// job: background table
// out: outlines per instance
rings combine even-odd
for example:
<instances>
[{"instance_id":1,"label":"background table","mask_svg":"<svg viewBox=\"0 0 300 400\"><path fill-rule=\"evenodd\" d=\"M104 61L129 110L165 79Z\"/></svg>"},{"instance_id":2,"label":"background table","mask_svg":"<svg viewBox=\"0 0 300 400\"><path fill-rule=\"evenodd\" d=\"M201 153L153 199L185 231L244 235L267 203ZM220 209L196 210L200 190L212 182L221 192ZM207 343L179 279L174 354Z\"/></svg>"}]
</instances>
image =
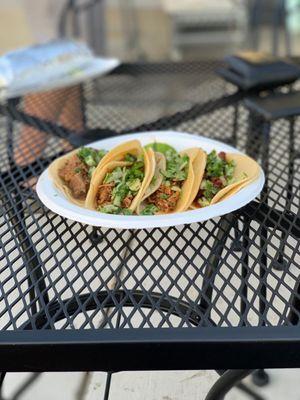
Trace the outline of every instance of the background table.
<instances>
[{"instance_id":1,"label":"background table","mask_svg":"<svg viewBox=\"0 0 300 400\"><path fill-rule=\"evenodd\" d=\"M86 128L84 135L78 135L74 129L29 116L23 110L23 99L17 99L1 106L0 177L1 212L0 223L0 371L30 371L180 369L214 369L276 367L300 367L300 333L299 329L300 301L299 287L300 235L299 210L299 137L294 138L295 159L291 183L288 179L290 145L287 121L281 120L273 124L266 153L261 141L261 133L243 106L244 95L215 75L216 63L151 64L123 65L107 76L81 86L82 106ZM67 140L75 145L118 133L142 131L171 129L198 134L232 143L269 167L268 184L261 197L236 213L202 223L171 228L133 231L91 228L65 219L50 212L39 201L33 188L34 180L53 159L62 153ZM36 127L47 134L47 145L39 158L28 164L25 155L23 168L15 164L13 155L24 123ZM36 145L30 135L22 145L29 148ZM49 93L43 101L55 101ZM296 119L295 130L300 128Z\"/></svg>"}]
</instances>

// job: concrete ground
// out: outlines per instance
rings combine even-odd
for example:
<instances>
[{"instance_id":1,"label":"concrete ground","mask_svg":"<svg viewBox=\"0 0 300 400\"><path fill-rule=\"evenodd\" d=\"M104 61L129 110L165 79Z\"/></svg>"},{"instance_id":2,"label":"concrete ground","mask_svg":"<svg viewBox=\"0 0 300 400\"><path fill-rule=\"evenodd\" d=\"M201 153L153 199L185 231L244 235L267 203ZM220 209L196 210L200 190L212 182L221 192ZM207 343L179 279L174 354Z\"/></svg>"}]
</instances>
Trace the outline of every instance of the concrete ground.
<instances>
[{"instance_id":1,"label":"concrete ground","mask_svg":"<svg viewBox=\"0 0 300 400\"><path fill-rule=\"evenodd\" d=\"M213 371L156 371L154 372L124 372L113 375L112 379L109 400L191 400L203 400L217 378L217 374ZM82 393L82 383L85 373L43 373L37 380L20 398L20 400L31 400L35 399L52 400L56 399L71 400L102 400L104 393L106 377L105 373L98 372L90 374L86 388ZM255 390L267 400L300 400L300 391L297 384L299 377L299 371L294 369L287 370L268 370L270 377L270 384L263 388L256 388L251 382L249 378L245 380ZM20 384L28 378L29 374L12 373L7 375L4 388L4 400L10 400ZM225 400L246 400L250 398L237 389L233 389L227 396Z\"/></svg>"},{"instance_id":2,"label":"concrete ground","mask_svg":"<svg viewBox=\"0 0 300 400\"><path fill-rule=\"evenodd\" d=\"M124 372L113 375L110 396L110 400L163 400L204 399L209 389L218 377L214 371L171 371L165 372L159 371L157 372ZM45 373L39 376L35 382L19 399L24 400L41 399L46 400L60 399L67 400L75 399L97 400L103 397L106 377L105 373L98 372L87 375L83 373ZM138 16L142 52L150 59L164 59L170 56L171 27L169 18L158 9L140 10ZM22 0L0 0L0 52L2 53L13 48L29 44L34 41L34 34L28 21ZM300 390L297 385L299 374L298 370L270 370L271 383L258 391L268 399L273 400L281 399L300 400ZM118 10L112 6L108 11L110 53L125 58L135 57L137 52L133 49L132 54L128 54L124 49L124 44ZM12 399L18 388L31 374L11 373L6 376L4 387L4 400ZM248 397L236 389L227 396L228 400L244 400ZM201 49L190 49L182 57L191 58L199 58L203 53ZM264 32L265 42L267 47L269 32ZM31 13L35 13L35 1L32 0ZM300 41L293 42L298 46ZM87 385L82 384L87 381Z\"/></svg>"}]
</instances>

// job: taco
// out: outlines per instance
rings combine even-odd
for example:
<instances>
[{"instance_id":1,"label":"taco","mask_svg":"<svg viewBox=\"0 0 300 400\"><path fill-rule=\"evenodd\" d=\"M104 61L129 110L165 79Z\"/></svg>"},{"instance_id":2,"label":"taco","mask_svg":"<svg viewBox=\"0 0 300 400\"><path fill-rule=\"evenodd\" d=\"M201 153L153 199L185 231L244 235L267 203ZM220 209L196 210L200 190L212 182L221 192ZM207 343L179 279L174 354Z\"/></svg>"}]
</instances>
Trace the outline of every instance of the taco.
<instances>
[{"instance_id":1,"label":"taco","mask_svg":"<svg viewBox=\"0 0 300 400\"><path fill-rule=\"evenodd\" d=\"M216 203L236 193L257 178L259 174L259 166L253 159L248 156L234 153L217 152L214 150L208 154L204 174L196 195L192 203L191 208L202 208Z\"/></svg>"},{"instance_id":2,"label":"taco","mask_svg":"<svg viewBox=\"0 0 300 400\"><path fill-rule=\"evenodd\" d=\"M141 154L143 152L141 144L138 140L133 140L126 142L116 146L106 153L106 154L102 159L97 168L97 172L101 170L105 164L106 164L112 161L124 161L124 157L128 154L136 155Z\"/></svg>"},{"instance_id":3,"label":"taco","mask_svg":"<svg viewBox=\"0 0 300 400\"><path fill-rule=\"evenodd\" d=\"M190 207L197 194L198 190L198 189L203 178L204 173L207 160L207 155L205 151L204 151L200 148L193 148L185 150L186 154L188 154L192 163L194 174L194 181L191 192L189 200L187 202L186 209Z\"/></svg>"},{"instance_id":4,"label":"taco","mask_svg":"<svg viewBox=\"0 0 300 400\"><path fill-rule=\"evenodd\" d=\"M194 165L195 160L199 161L200 157L198 149L191 149L178 153L174 149L166 150L164 154L156 152L155 155L156 166L154 176L151 183L137 208L137 213L141 215L152 215L185 211L188 207L191 200L195 178Z\"/></svg>"},{"instance_id":5,"label":"taco","mask_svg":"<svg viewBox=\"0 0 300 400\"><path fill-rule=\"evenodd\" d=\"M131 149L129 153L124 153L122 158L117 161L113 160L105 164L102 168L97 170L94 174L86 200L85 205L87 208L110 214L131 215L135 210L139 202L153 178L155 164L154 157L154 153L151 149L145 150L142 149L139 142L137 142L137 147Z\"/></svg>"},{"instance_id":6,"label":"taco","mask_svg":"<svg viewBox=\"0 0 300 400\"><path fill-rule=\"evenodd\" d=\"M84 206L84 204L89 188L92 176L96 168L107 152L104 150L99 150L87 147L83 147L73 151L57 159L51 163L48 170L55 186L61 191L62 191L69 201L80 206Z\"/></svg>"}]
</instances>

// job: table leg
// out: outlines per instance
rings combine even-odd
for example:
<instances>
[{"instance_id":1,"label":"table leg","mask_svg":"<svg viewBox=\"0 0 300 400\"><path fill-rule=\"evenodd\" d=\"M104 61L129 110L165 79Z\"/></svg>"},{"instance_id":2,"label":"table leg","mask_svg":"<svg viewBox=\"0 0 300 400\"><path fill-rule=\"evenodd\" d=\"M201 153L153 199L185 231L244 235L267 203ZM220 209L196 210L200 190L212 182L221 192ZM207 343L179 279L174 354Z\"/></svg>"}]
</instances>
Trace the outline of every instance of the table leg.
<instances>
[{"instance_id":1,"label":"table leg","mask_svg":"<svg viewBox=\"0 0 300 400\"><path fill-rule=\"evenodd\" d=\"M243 247L242 266L241 265L242 270L241 273L242 277L241 298L240 302L241 318L241 325L244 326L246 325L247 313L247 305L246 301L248 292L247 285L247 281L248 270L246 267L248 264L249 259L248 252L249 247L250 243L249 239L250 225L250 218L249 218L245 216L244 218L243 239L243 244L242 242Z\"/></svg>"},{"instance_id":2,"label":"table leg","mask_svg":"<svg viewBox=\"0 0 300 400\"><path fill-rule=\"evenodd\" d=\"M215 242L209 257L208 258L202 285L201 293L200 308L207 309L211 303L211 301L213 290L211 282L214 272L217 270L222 252L230 231L234 226L234 218L231 214L227 216L222 218L220 222L220 226L218 229Z\"/></svg>"},{"instance_id":3,"label":"table leg","mask_svg":"<svg viewBox=\"0 0 300 400\"><path fill-rule=\"evenodd\" d=\"M232 107L234 108L233 121L233 125L232 130L233 128L232 135L232 139L231 137L232 143L232 145L235 146L237 145L237 140L238 122L238 118L239 104L238 102Z\"/></svg>"},{"instance_id":4,"label":"table leg","mask_svg":"<svg viewBox=\"0 0 300 400\"><path fill-rule=\"evenodd\" d=\"M238 123L239 107L239 103L237 102L233 107L234 111L233 118L232 135L231 139L232 145L236 147L237 145L237 141ZM235 223L234 233L235 237L235 241L233 245L233 250L237 252L241 251L242 249L242 245L238 239L239 235L239 223L238 219Z\"/></svg>"},{"instance_id":5,"label":"table leg","mask_svg":"<svg viewBox=\"0 0 300 400\"><path fill-rule=\"evenodd\" d=\"M212 387L204 400L223 400L228 392L234 387L239 384L240 381L249 375L255 370L227 370L216 382ZM257 400L262 400L262 397L253 393L250 394Z\"/></svg>"},{"instance_id":6,"label":"table leg","mask_svg":"<svg viewBox=\"0 0 300 400\"><path fill-rule=\"evenodd\" d=\"M21 197L16 193L13 198L12 193L16 190L6 190L1 196L0 198L3 202L3 208L7 207L6 211L10 217L13 224L13 229L16 233L16 235L23 250L24 256L28 261L27 265L29 269L28 284L30 289L29 293L31 304L30 306L32 314L37 313L35 288L37 284L40 292L44 291L46 287L43 280L43 276L37 258L37 256L30 238L26 233L23 226L25 220ZM11 169L13 170L15 166L13 158L13 118L8 114L6 119L7 133L7 139L6 143L8 156ZM12 184L17 187L19 182L15 181L15 183L13 174L11 177ZM47 293L46 292L43 296L45 302L49 301ZM11 101L10 104L14 106L18 105L19 99L15 102ZM3 183L4 187L7 186L7 183Z\"/></svg>"},{"instance_id":7,"label":"table leg","mask_svg":"<svg viewBox=\"0 0 300 400\"><path fill-rule=\"evenodd\" d=\"M108 400L109 398L109 393L111 384L111 380L112 374L111 372L108 372L107 375L105 387L105 391L104 395L103 400Z\"/></svg>"},{"instance_id":8,"label":"table leg","mask_svg":"<svg viewBox=\"0 0 300 400\"><path fill-rule=\"evenodd\" d=\"M254 371L252 375L252 382L257 386L262 387L268 384L269 382L269 376L265 371L264 369L259 369L255 371Z\"/></svg>"},{"instance_id":9,"label":"table leg","mask_svg":"<svg viewBox=\"0 0 300 400\"><path fill-rule=\"evenodd\" d=\"M108 400L109 398L109 393L111 384L111 380L113 372L108 372L107 375L105 387L105 391L103 400ZM115 285L114 290L118 290L120 288L121 284L121 275L124 265L123 261L119 266L116 272L116 274L117 280ZM123 260L126 259L127 254L130 247L130 245L134 237L134 231L130 230L125 253L123 256ZM103 235L98 233L96 229L94 227L93 232L93 236L95 241L94 245L100 243L103 239ZM121 315L122 314L118 313L116 324L116 328L120 326L121 319ZM100 325L101 329L102 328L106 325L106 319L104 319ZM110 310L109 308L106 313L107 318L108 317Z\"/></svg>"},{"instance_id":10,"label":"table leg","mask_svg":"<svg viewBox=\"0 0 300 400\"><path fill-rule=\"evenodd\" d=\"M293 117L289 119L289 153L288 176L288 181L286 187L286 211L290 211L293 195L293 181L294 169L295 153L294 132L295 118ZM284 257L284 245L283 245L277 261L272 267L276 270L283 270L287 267L287 263ZM283 239L284 234L280 235Z\"/></svg>"},{"instance_id":11,"label":"table leg","mask_svg":"<svg viewBox=\"0 0 300 400\"><path fill-rule=\"evenodd\" d=\"M86 104L86 100L84 92L84 85L82 84L79 85L80 101L80 106L82 118L83 125L83 129L85 132L88 128L87 127L87 119L86 108L87 108Z\"/></svg>"},{"instance_id":12,"label":"table leg","mask_svg":"<svg viewBox=\"0 0 300 400\"><path fill-rule=\"evenodd\" d=\"M6 374L6 372L1 372L0 375L0 400L3 400L3 395L2 397L3 391L3 385Z\"/></svg>"},{"instance_id":13,"label":"table leg","mask_svg":"<svg viewBox=\"0 0 300 400\"><path fill-rule=\"evenodd\" d=\"M261 280L259 304L260 318L260 324L264 326L264 313L266 305L266 292L267 290L264 281L266 277L268 264L267 261L267 252L268 232L267 227L263 224L261 228L260 237L260 248L263 249L261 256L259 268L259 275ZM270 125L269 121L263 124L263 133L262 156L262 163L263 169L265 173L265 184L261 194L261 201L268 203L268 184L269 162L269 145Z\"/></svg>"}]
</instances>

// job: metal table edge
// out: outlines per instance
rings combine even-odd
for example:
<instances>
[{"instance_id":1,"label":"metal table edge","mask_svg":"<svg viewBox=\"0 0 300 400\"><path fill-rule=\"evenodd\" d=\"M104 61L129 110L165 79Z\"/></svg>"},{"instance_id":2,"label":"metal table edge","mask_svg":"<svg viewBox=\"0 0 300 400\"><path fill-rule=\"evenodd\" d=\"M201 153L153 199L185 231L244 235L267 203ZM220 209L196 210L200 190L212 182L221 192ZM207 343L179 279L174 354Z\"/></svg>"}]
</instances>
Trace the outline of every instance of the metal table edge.
<instances>
[{"instance_id":1,"label":"metal table edge","mask_svg":"<svg viewBox=\"0 0 300 400\"><path fill-rule=\"evenodd\" d=\"M126 329L103 330L51 331L10 331L0 333L0 370L15 372L24 371L86 371L91 370L98 371L150 370L236 369L253 368L292 368L300 367L300 327L288 326L277 327L198 328Z\"/></svg>"}]
</instances>

